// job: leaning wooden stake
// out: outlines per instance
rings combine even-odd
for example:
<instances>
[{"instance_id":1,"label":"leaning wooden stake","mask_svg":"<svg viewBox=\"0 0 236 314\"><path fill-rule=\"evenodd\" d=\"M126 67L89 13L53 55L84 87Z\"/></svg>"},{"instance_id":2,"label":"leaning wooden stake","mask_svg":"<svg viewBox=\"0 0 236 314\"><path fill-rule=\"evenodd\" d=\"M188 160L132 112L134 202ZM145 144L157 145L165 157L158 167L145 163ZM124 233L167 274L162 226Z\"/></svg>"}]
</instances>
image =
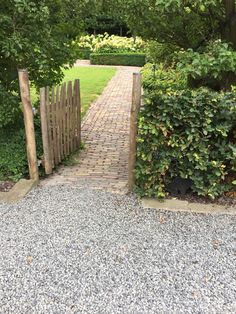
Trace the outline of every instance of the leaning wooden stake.
<instances>
[{"instance_id":1,"label":"leaning wooden stake","mask_svg":"<svg viewBox=\"0 0 236 314\"><path fill-rule=\"evenodd\" d=\"M25 127L26 138L27 148L27 153L28 163L30 178L35 181L39 180L38 166L36 148L35 133L34 126L34 122L33 109L31 104L29 83L28 72L26 69L19 69L18 72L21 98L23 106L24 121Z\"/></svg>"},{"instance_id":2,"label":"leaning wooden stake","mask_svg":"<svg viewBox=\"0 0 236 314\"><path fill-rule=\"evenodd\" d=\"M43 145L44 157L44 161L45 173L47 174L51 174L52 172L52 163L51 150L49 142L49 136L48 123L48 119L46 103L46 88L41 88L40 91L40 109L41 121L42 135Z\"/></svg>"},{"instance_id":3,"label":"leaning wooden stake","mask_svg":"<svg viewBox=\"0 0 236 314\"><path fill-rule=\"evenodd\" d=\"M138 130L138 122L137 122L139 110L140 110L141 102L141 74L139 73L134 73L133 76L133 84L132 101L130 119L130 149L129 153L128 172L128 187L129 191L132 191L135 183L135 170L136 154L137 146L136 141Z\"/></svg>"}]
</instances>

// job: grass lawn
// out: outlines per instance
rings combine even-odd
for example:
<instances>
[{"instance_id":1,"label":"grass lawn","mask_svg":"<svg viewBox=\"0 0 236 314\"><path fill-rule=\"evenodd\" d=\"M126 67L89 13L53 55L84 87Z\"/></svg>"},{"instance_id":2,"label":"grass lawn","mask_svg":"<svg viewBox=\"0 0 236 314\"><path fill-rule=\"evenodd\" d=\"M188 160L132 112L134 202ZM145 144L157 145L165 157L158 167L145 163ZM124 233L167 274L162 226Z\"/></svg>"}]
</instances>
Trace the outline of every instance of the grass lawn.
<instances>
[{"instance_id":1,"label":"grass lawn","mask_svg":"<svg viewBox=\"0 0 236 314\"><path fill-rule=\"evenodd\" d=\"M113 77L116 71L116 68L106 67L74 67L64 71L65 75L63 82L73 81L76 79L80 79L81 88L82 110L82 115L83 117L90 105L102 92L104 88L112 77ZM34 103L38 100L38 96L34 88L31 91L32 102Z\"/></svg>"}]
</instances>

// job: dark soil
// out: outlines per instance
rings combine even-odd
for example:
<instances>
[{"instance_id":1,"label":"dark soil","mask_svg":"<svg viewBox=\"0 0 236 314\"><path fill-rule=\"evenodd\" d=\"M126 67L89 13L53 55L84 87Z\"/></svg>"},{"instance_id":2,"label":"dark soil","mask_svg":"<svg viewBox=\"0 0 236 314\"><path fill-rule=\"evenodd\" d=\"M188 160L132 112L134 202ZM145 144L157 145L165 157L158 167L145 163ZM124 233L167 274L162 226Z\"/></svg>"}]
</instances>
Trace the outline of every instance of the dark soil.
<instances>
[{"instance_id":1,"label":"dark soil","mask_svg":"<svg viewBox=\"0 0 236 314\"><path fill-rule=\"evenodd\" d=\"M11 181L0 181L0 192L9 192L14 185L15 185L15 183Z\"/></svg>"},{"instance_id":2,"label":"dark soil","mask_svg":"<svg viewBox=\"0 0 236 314\"><path fill-rule=\"evenodd\" d=\"M169 195L169 199L170 198L174 197L180 200L184 200L189 202L207 204L212 204L224 206L229 207L236 207L236 197L232 197L224 195L220 197L213 200L207 197L202 197L198 196L193 193L189 193L185 195L180 195L176 196L172 195Z\"/></svg>"}]
</instances>

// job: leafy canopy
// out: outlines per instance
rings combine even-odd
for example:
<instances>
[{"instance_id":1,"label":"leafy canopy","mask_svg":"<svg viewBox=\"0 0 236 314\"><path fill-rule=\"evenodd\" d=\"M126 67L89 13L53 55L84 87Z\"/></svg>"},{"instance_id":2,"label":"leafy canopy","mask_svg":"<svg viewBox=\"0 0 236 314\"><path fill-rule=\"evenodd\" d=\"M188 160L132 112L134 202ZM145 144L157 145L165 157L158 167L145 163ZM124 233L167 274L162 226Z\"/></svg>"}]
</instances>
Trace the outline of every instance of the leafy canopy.
<instances>
[{"instance_id":1,"label":"leafy canopy","mask_svg":"<svg viewBox=\"0 0 236 314\"><path fill-rule=\"evenodd\" d=\"M226 19L226 5L224 1L216 0L194 0L196 1L187 0L117 0L116 3L110 1L110 6L112 10L117 10L123 13L133 33L136 33L146 39L150 39L158 41L160 43L168 43L176 45L183 48L191 48L196 49L204 43L210 40L225 36L224 31L227 26ZM234 2L234 0L230 0L229 2ZM109 5L109 0L106 4Z\"/></svg>"},{"instance_id":2,"label":"leafy canopy","mask_svg":"<svg viewBox=\"0 0 236 314\"><path fill-rule=\"evenodd\" d=\"M0 0L0 5L1 9L0 16L0 127L8 123L16 117L19 113L19 96L17 74L17 68L28 68L31 82L37 87L48 85L59 82L63 75L61 66L73 62L73 56L71 46L72 39L83 29L83 17L91 2L86 0L72 0Z\"/></svg>"}]
</instances>

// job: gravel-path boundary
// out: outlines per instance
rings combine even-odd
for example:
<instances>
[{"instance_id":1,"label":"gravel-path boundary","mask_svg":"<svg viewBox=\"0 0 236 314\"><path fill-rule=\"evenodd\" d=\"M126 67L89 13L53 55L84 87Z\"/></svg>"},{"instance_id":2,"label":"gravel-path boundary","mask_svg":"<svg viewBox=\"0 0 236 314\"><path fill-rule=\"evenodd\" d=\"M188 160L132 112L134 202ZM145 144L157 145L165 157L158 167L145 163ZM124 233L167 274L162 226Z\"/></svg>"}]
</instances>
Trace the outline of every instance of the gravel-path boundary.
<instances>
[{"instance_id":1,"label":"gravel-path boundary","mask_svg":"<svg viewBox=\"0 0 236 314\"><path fill-rule=\"evenodd\" d=\"M154 209L143 209L137 199L133 196L112 195L108 193L71 186L36 187L26 198L16 205L0 204L0 313L38 314L53 313L118 314L195 313L228 314L236 312L236 242L235 217L224 215L215 216L198 214L165 212Z\"/></svg>"}]
</instances>

